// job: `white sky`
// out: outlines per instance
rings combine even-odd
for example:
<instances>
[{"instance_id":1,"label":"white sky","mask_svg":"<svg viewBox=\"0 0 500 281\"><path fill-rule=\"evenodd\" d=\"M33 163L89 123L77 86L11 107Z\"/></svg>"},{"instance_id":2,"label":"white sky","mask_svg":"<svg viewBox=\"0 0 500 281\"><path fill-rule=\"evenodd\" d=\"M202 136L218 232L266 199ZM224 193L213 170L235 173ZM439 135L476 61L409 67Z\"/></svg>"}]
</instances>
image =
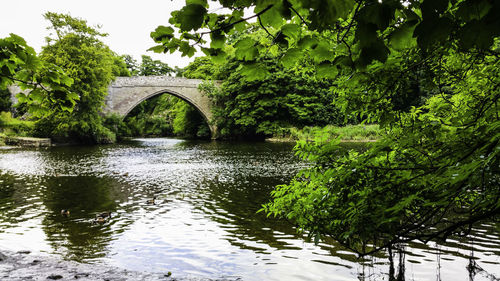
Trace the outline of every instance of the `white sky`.
<instances>
[{"instance_id":1,"label":"white sky","mask_svg":"<svg viewBox=\"0 0 500 281\"><path fill-rule=\"evenodd\" d=\"M139 63L142 53L167 63L171 66L185 67L195 58L181 57L180 53L168 54L159 54L145 51L155 45L149 34L159 25L169 25L168 21L171 11L178 10L184 6L185 0L83 0L0 0L1 4L0 19L0 39L12 33L22 36L38 53L45 44L45 38L50 32L46 29L49 23L42 17L45 12L69 13L72 17L77 17L87 20L89 25L94 26L98 24L102 25L101 31L108 33L108 37L102 39L113 51L119 54L131 54Z\"/></svg>"}]
</instances>

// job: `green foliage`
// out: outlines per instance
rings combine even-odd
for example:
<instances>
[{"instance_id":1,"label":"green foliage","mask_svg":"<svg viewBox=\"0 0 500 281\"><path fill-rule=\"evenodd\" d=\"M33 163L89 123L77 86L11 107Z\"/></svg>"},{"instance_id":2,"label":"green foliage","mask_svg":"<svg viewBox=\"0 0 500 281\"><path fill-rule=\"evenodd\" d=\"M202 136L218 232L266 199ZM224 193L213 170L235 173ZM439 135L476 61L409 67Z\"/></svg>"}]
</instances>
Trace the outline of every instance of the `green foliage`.
<instances>
[{"instance_id":1,"label":"green foliage","mask_svg":"<svg viewBox=\"0 0 500 281\"><path fill-rule=\"evenodd\" d=\"M174 73L174 69L168 66L169 65L158 60L153 60L150 56L144 55L142 55L142 62L140 66L139 67L138 75L141 76L163 75L169 75L173 73Z\"/></svg>"},{"instance_id":2,"label":"green foliage","mask_svg":"<svg viewBox=\"0 0 500 281\"><path fill-rule=\"evenodd\" d=\"M3 111L10 111L12 104L11 100L11 96L10 91L6 88L4 89L0 88L0 112Z\"/></svg>"},{"instance_id":3,"label":"green foliage","mask_svg":"<svg viewBox=\"0 0 500 281\"><path fill-rule=\"evenodd\" d=\"M231 37L232 45L226 47L227 57L225 63L215 63L207 57L196 58L185 70L184 76L190 78L199 78L209 80L215 79L224 81L219 88L209 83L201 83L200 88L213 102L215 106L213 112L216 125L219 130L221 138L262 138L280 133L283 128L313 125L323 126L329 124L342 125L349 122L357 122L357 117L346 115L340 112L340 108L334 104L335 93L329 88L335 84L333 80L319 78L314 76L317 70L309 58L298 52L298 58L294 58L286 68L276 62L276 58L289 56L290 52L284 53L278 50L271 51L257 60L257 64L247 65L244 57L239 57L238 52L233 50L238 46L244 45L251 49L255 41L271 43L264 31L255 30L256 24L248 29ZM298 25L287 25L287 34L298 33ZM251 76L245 74L252 71L259 74Z\"/></svg>"},{"instance_id":4,"label":"green foliage","mask_svg":"<svg viewBox=\"0 0 500 281\"><path fill-rule=\"evenodd\" d=\"M122 57L125 64L131 76L137 76L139 72L139 66L137 62L132 56L128 55L123 55Z\"/></svg>"},{"instance_id":5,"label":"green foliage","mask_svg":"<svg viewBox=\"0 0 500 281\"><path fill-rule=\"evenodd\" d=\"M488 0L353 1L349 0L321 1L290 0L246 1L220 1L230 12L224 15L210 13L199 3L175 13L169 22L179 29L178 37L167 27L150 34L159 45L153 48L157 52L178 51L190 56L191 49L184 46L200 45L216 62L228 57L235 63L220 72L228 74L228 90L223 90L220 101L227 102L232 109L220 114L228 119L221 127L238 129L252 127L266 134L272 125L264 119L273 109L291 103L276 94L280 89L273 89L287 73L306 58L316 73L315 79L325 78L332 79L330 99L335 98L343 113L358 117L366 122L379 123L388 134L364 152L342 152L338 146L340 139L322 133L315 141L300 141L297 145L297 154L313 164L302 172L289 184L278 187L273 193L273 201L263 208L267 213L286 218L314 236L328 235L359 254L366 254L414 240L428 241L448 238L452 234L467 235L474 224L499 215L500 124L498 102L500 95L499 64L500 2ZM247 20L256 17L264 37L245 37L240 34L248 25ZM277 67L270 68L268 60L273 56L281 57L280 63L287 68L276 77ZM254 16L242 18L244 8L253 8ZM208 33L215 42L207 46L204 38ZM257 92L268 95L271 99L255 98ZM245 94L231 96L238 91ZM299 98L308 96L301 92ZM186 23L196 17L197 21Z\"/></svg>"},{"instance_id":6,"label":"green foliage","mask_svg":"<svg viewBox=\"0 0 500 281\"><path fill-rule=\"evenodd\" d=\"M248 26L247 20L257 17L259 22L268 32L274 43L287 48L296 48L308 54L317 63L327 61L337 64L335 58L345 56L360 69L376 61L385 62L390 54L396 51L390 46L398 48L417 45L422 49L429 50L441 44L449 44L451 39L457 39L460 48L487 48L493 45L493 38L500 35L500 20L498 16L500 9L498 1L485 0L441 1L432 0L388 1L379 2L370 0L356 1L351 0L321 1L307 1L299 0L281 1L277 0L265 1L240 1L231 0L220 2L232 13L220 14L208 12L205 4L196 3L188 4L179 11L173 11L170 23L180 31L177 39L172 27L159 26L150 36L159 44L151 49L157 52L172 52L178 50L184 55L192 56L194 45L201 45L207 54L217 58L226 53L223 43ZM237 58L253 62L267 52L266 44L246 38L235 45ZM325 32L336 34L335 39L330 42L322 42L320 33ZM255 15L244 18L242 11L246 8L253 9ZM299 25L303 25L305 29L319 33L300 32ZM209 34L211 38L210 46L202 45L207 42L204 37ZM259 71L246 71L248 76L259 75ZM303 44L312 40L317 42L312 44ZM392 42L385 38L393 38Z\"/></svg>"},{"instance_id":7,"label":"green foliage","mask_svg":"<svg viewBox=\"0 0 500 281\"><path fill-rule=\"evenodd\" d=\"M124 137L150 136L159 137L174 136L186 138L210 138L210 131L206 122L201 115L195 108L179 98L168 94L163 94L149 99L141 103L131 111L122 122L117 116L109 116L106 121L106 126L116 133L119 138Z\"/></svg>"},{"instance_id":8,"label":"green foliage","mask_svg":"<svg viewBox=\"0 0 500 281\"><path fill-rule=\"evenodd\" d=\"M210 138L210 130L206 122L198 111L192 106L184 102L182 103L178 103L175 108L175 117L173 121L173 133L182 137L193 138Z\"/></svg>"},{"instance_id":9,"label":"green foliage","mask_svg":"<svg viewBox=\"0 0 500 281\"><path fill-rule=\"evenodd\" d=\"M361 254L370 253L396 244L415 240L428 241L447 238L452 234L466 234L473 224L500 214L499 195L500 123L498 106L500 78L498 57L475 53L467 54L448 51L446 55L441 52L436 53L437 58L423 68L417 81L420 90L429 93L423 103L409 108L388 103L393 93L405 87L406 83L390 88L385 84L378 84L371 81L383 81L393 74L390 64L386 64L384 69L373 69L369 79L378 75L380 79L370 80L354 79L357 85L346 84L350 104L385 125L390 133L363 153L351 152L347 154L340 151L337 142L323 136L312 142L302 141L297 143L298 155L314 163L313 167L302 172L289 185L281 186L273 193L274 201L264 207L267 212L294 220L301 228L317 233L328 234L344 245ZM400 57L397 63L405 69L414 63ZM371 95L364 94L369 87ZM365 102L365 106L355 102Z\"/></svg>"},{"instance_id":10,"label":"green foliage","mask_svg":"<svg viewBox=\"0 0 500 281\"><path fill-rule=\"evenodd\" d=\"M172 125L174 116L173 109L176 103L180 101L178 98L168 95L159 95L143 102L133 109L127 116L124 121L126 125L129 129L129 133L124 136L173 136L173 130Z\"/></svg>"},{"instance_id":11,"label":"green foliage","mask_svg":"<svg viewBox=\"0 0 500 281\"><path fill-rule=\"evenodd\" d=\"M113 58L112 56L113 61L112 70L113 76L118 77L128 77L132 75L130 70L127 68L129 67L126 61L124 56L118 56L117 54L113 53Z\"/></svg>"},{"instance_id":12,"label":"green foliage","mask_svg":"<svg viewBox=\"0 0 500 281\"><path fill-rule=\"evenodd\" d=\"M103 123L104 127L108 128L112 133L116 136L117 140L121 140L123 137L132 135L130 129L124 121L122 117L116 114L112 114L107 116L106 116Z\"/></svg>"},{"instance_id":13,"label":"green foliage","mask_svg":"<svg viewBox=\"0 0 500 281\"><path fill-rule=\"evenodd\" d=\"M43 61L60 66L74 81L70 88L80 99L71 113L60 111L55 111L41 118L36 124L36 134L40 136L48 136L61 141L76 141L90 143L108 143L114 140L113 134L102 125L103 120L100 114L108 87L115 75L128 75L124 61L100 41L99 37L104 35L94 28L87 25L85 20L74 18L68 15L52 13L45 13L45 18L51 23L50 29L55 31L57 37L47 39L48 45L43 48L41 55Z\"/></svg>"},{"instance_id":14,"label":"green foliage","mask_svg":"<svg viewBox=\"0 0 500 281\"><path fill-rule=\"evenodd\" d=\"M270 136L278 129L282 127L300 127L311 125L342 124L345 118L332 103L335 97L329 89L331 83L315 79L310 75L301 75L297 70L289 69L283 69L270 60L266 62L266 68L271 74L264 79L251 81L245 80L239 72L232 72L222 85L222 91L214 99L219 108L214 114L223 137L238 136Z\"/></svg>"},{"instance_id":15,"label":"green foliage","mask_svg":"<svg viewBox=\"0 0 500 281\"><path fill-rule=\"evenodd\" d=\"M24 39L14 34L10 34L10 36L5 38L0 39L0 89L4 95L8 95L5 91L8 86L15 83L20 87L23 92L17 95L20 104L23 104L32 115L36 117L45 115L55 111L60 111L71 112L79 96L67 89L72 85L73 80L65 74L61 68L55 64L48 63L39 59L33 49L27 45Z\"/></svg>"},{"instance_id":16,"label":"green foliage","mask_svg":"<svg viewBox=\"0 0 500 281\"><path fill-rule=\"evenodd\" d=\"M0 132L5 135L10 136L26 136L30 134L34 128L34 122L30 121L23 120L17 119L12 116L10 112L0 112Z\"/></svg>"},{"instance_id":17,"label":"green foliage","mask_svg":"<svg viewBox=\"0 0 500 281\"><path fill-rule=\"evenodd\" d=\"M183 71L182 76L188 78L193 79L197 79L210 80L218 75L218 67L213 63L209 57L197 57L194 61L187 66Z\"/></svg>"},{"instance_id":18,"label":"green foliage","mask_svg":"<svg viewBox=\"0 0 500 281\"><path fill-rule=\"evenodd\" d=\"M262 138L275 134L284 127L300 127L312 125L323 126L329 124L342 125L345 121L345 117L333 103L335 95L329 88L333 85L333 81L314 78L315 68L305 59L301 59L301 67L284 68L271 57L260 59L258 70L265 75L260 79L247 79L240 68L238 61L234 59L227 62L218 69L212 77L224 78L220 91L213 85L202 84L200 89L211 98L215 105L214 117L222 138ZM210 69L215 69L209 64L200 64L200 69L210 65ZM187 74L200 72L194 71L188 68Z\"/></svg>"},{"instance_id":19,"label":"green foliage","mask_svg":"<svg viewBox=\"0 0 500 281\"><path fill-rule=\"evenodd\" d=\"M141 56L142 60L140 65L133 57L129 55L123 55L114 59L119 59L119 63L121 70L119 75L115 74L115 76L150 76L157 75L155 76L164 75L171 75L172 73L176 73L176 70L171 68L169 65L158 60L153 60L150 56L144 55Z\"/></svg>"},{"instance_id":20,"label":"green foliage","mask_svg":"<svg viewBox=\"0 0 500 281\"><path fill-rule=\"evenodd\" d=\"M329 125L324 127L305 127L301 129L291 128L289 135L293 138L297 140L306 140L313 141L320 136L325 138L325 136L329 139L335 139L339 138L342 140L365 141L368 140L376 140L380 138L384 135L382 130L380 129L378 125L366 125L360 124L358 125L347 125L342 127Z\"/></svg>"}]
</instances>

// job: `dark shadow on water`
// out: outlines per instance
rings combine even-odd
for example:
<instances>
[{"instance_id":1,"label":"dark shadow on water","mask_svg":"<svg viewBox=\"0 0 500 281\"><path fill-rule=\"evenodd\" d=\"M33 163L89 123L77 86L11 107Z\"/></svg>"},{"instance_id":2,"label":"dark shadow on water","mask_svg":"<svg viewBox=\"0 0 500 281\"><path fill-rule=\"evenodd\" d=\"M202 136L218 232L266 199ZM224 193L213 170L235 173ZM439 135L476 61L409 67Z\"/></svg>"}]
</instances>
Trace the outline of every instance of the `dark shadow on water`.
<instances>
[{"instance_id":1,"label":"dark shadow on water","mask_svg":"<svg viewBox=\"0 0 500 281\"><path fill-rule=\"evenodd\" d=\"M42 221L42 227L47 236L50 243L57 253L59 251L67 252L66 256L76 260L85 255L89 259L103 257L107 254L104 250L110 241L112 232L110 229L112 219L104 224L97 224L92 221L99 212L110 212L114 213L116 210L116 201L120 199L119 193L116 190L116 181L109 178L105 178L85 176L59 176L45 178L43 183L46 187L43 198L43 203L47 209L47 214ZM70 209L70 215L66 216L60 215L63 209ZM67 249L59 249L62 247Z\"/></svg>"}]
</instances>

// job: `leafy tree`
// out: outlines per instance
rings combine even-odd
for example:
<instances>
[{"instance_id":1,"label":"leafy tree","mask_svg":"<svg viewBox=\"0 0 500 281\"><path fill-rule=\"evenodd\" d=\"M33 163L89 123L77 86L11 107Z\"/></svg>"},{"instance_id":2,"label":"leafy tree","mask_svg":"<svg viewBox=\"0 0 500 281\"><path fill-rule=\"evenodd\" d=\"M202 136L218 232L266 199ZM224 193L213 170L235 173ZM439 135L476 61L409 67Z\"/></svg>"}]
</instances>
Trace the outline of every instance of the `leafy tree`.
<instances>
[{"instance_id":1,"label":"leafy tree","mask_svg":"<svg viewBox=\"0 0 500 281\"><path fill-rule=\"evenodd\" d=\"M52 112L57 111L71 112L75 103L79 99L78 95L68 90L68 87L73 83L73 79L67 76L59 66L42 61L37 56L33 48L29 47L23 38L14 34L10 34L10 36L5 38L0 38L0 90L7 96L6 88L10 85L15 84L19 86L23 92L17 95L20 103L27 106L30 114L37 117L43 116ZM5 103L6 106L10 101Z\"/></svg>"},{"instance_id":2,"label":"leafy tree","mask_svg":"<svg viewBox=\"0 0 500 281\"><path fill-rule=\"evenodd\" d=\"M266 79L269 73L260 57L277 48L282 49L281 64L285 67L293 67L305 56L313 60L318 78L336 78L335 92L345 113L355 113L367 120L380 123L390 133L364 152L341 152L336 140L327 135L321 136L314 142L298 142L296 153L315 164L302 172L289 184L278 187L273 193L273 202L263 208L268 213L288 218L317 239L322 235L331 236L345 246L361 254L368 254L413 240L446 240L451 234L466 235L474 224L500 215L499 153L500 125L498 102L500 95L499 64L500 2L491 0L416 0L402 1L348 0L314 1L295 0L283 1L219 1L232 13L221 15L208 12L207 1L188 1L181 10L172 13L171 24L181 30L175 38L173 27L160 26L150 35L159 45L151 49L158 52L179 51L186 55L193 55L196 44L216 61L223 61L232 51L224 46L248 25L247 20L256 18L261 28L272 38L271 42L248 37L236 38L233 51L240 64L236 70L251 80ZM244 18L244 8L254 8L254 15ZM210 45L204 40L210 35Z\"/></svg>"},{"instance_id":3,"label":"leafy tree","mask_svg":"<svg viewBox=\"0 0 500 281\"><path fill-rule=\"evenodd\" d=\"M283 54L277 48L256 59L262 67L262 73L269 73L263 78L258 80L250 79L240 71L239 53L232 51L235 45L227 45L228 55L224 63L216 64L207 57L198 57L186 68L184 75L189 78L216 79L223 81L221 85L221 90L208 89L207 93L215 104L214 116L222 138L263 138L280 132L286 132L291 127L302 127L310 125L316 125L323 126L328 124L343 125L346 118L334 104L335 97L333 91L328 89L334 84L333 80L319 79L314 75L316 71L312 62L306 57L302 58L299 65L286 68L275 60ZM231 42L237 42L250 38L271 43L263 30L257 30L255 25L251 25L246 31L232 35Z\"/></svg>"},{"instance_id":4,"label":"leafy tree","mask_svg":"<svg viewBox=\"0 0 500 281\"><path fill-rule=\"evenodd\" d=\"M442 89L439 93L428 98L422 106L412 107L406 114L392 104L382 105L388 101L375 102L388 90L384 83L377 89L357 79L348 82L358 85L345 85L347 90L365 91L369 87L373 94L362 100L368 104L357 109L374 115L384 125L393 127L390 134L374 145L365 153L343 153L339 150L338 141L328 141L328 136L322 136L314 143L298 142L299 156L315 163L313 167L302 172L288 185L279 187L273 192L274 202L264 207L268 212L284 216L296 221L304 229L310 230L313 235L327 234L358 253L365 254L413 240L429 241L436 240L445 240L452 234L467 235L474 223L497 216L500 212L499 197L499 122L497 101L499 97L497 90L498 85L498 59L487 58L488 63L462 68L470 63L470 56L451 54L435 60L431 65L433 80L428 86L425 81L420 81L419 86L430 92L441 84ZM373 107L381 108L380 117ZM361 100L349 98L355 104Z\"/></svg>"},{"instance_id":5,"label":"leafy tree","mask_svg":"<svg viewBox=\"0 0 500 281\"><path fill-rule=\"evenodd\" d=\"M360 1L348 0L316 1L295 0L247 1L243 2L234 0L220 1L223 6L233 12L229 14L208 13L208 1L202 0L188 3L181 10L173 12L170 23L180 29L180 36L176 39L173 27L159 26L150 36L160 44L150 49L156 52L172 52L178 50L184 55L193 56L196 45L200 45L205 53L219 60L228 55L223 45L237 32L244 31L248 24L247 20L257 18L259 23L278 46L288 47L283 61L286 65L301 58L301 53L306 52L326 71L335 73L338 66L347 65L361 68L375 61L385 62L392 51L417 44L422 50L428 50L435 46L453 39L462 48L476 47L486 49L493 45L493 38L500 35L498 14L500 9L497 1L487 0L464 0L460 1L438 0L383 1L367 0ZM260 66L254 59L268 51L267 45L254 39L247 38L238 42L236 47L243 60L248 62L243 68L248 72L255 74ZM244 8L253 8L255 14L244 19ZM325 32L330 33L335 40L331 42L321 40ZM210 36L210 45L205 47L206 36ZM302 27L310 31L319 31L316 33L304 32ZM206 27L209 31L195 32Z\"/></svg>"},{"instance_id":6,"label":"leafy tree","mask_svg":"<svg viewBox=\"0 0 500 281\"><path fill-rule=\"evenodd\" d=\"M100 32L96 28L88 26L85 20L74 18L68 15L48 12L44 16L51 23L50 28L56 36L47 38L48 45L43 48L41 55L43 61L59 65L74 81L70 91L78 94L79 100L72 113L56 111L36 122L38 134L61 139L70 139L85 142L95 143L112 142L114 138L113 134L102 125L102 118L100 114L108 87L115 75L120 75L127 72L125 65L109 48L100 41L100 37L107 35Z\"/></svg>"},{"instance_id":7,"label":"leafy tree","mask_svg":"<svg viewBox=\"0 0 500 281\"><path fill-rule=\"evenodd\" d=\"M218 67L212 61L209 57L203 56L205 57L199 57L195 58L193 62L183 69L182 76L187 78L194 79L198 79L211 80L217 78L217 71Z\"/></svg>"},{"instance_id":8,"label":"leafy tree","mask_svg":"<svg viewBox=\"0 0 500 281\"><path fill-rule=\"evenodd\" d=\"M176 66L174 68L174 72L176 77L183 77L184 75L183 76L184 72L184 68L183 68Z\"/></svg>"},{"instance_id":9,"label":"leafy tree","mask_svg":"<svg viewBox=\"0 0 500 281\"><path fill-rule=\"evenodd\" d=\"M120 56L113 52L113 57L112 55L113 60L112 69L113 76L117 77L118 76L124 77L128 77L132 75L130 70L129 69L124 56Z\"/></svg>"},{"instance_id":10,"label":"leafy tree","mask_svg":"<svg viewBox=\"0 0 500 281\"><path fill-rule=\"evenodd\" d=\"M122 57L124 62L125 62L126 67L128 70L131 76L137 76L139 72L139 66L136 60L130 55L123 55Z\"/></svg>"},{"instance_id":11,"label":"leafy tree","mask_svg":"<svg viewBox=\"0 0 500 281\"><path fill-rule=\"evenodd\" d=\"M340 111L333 103L335 99L334 93L330 89L332 81L314 78L314 68L307 67L307 61L299 68L293 68L285 69L273 59L262 59L260 62L270 74L263 79L258 80L248 79L236 70L238 63L233 61L222 67L222 71L229 74L222 84L221 89L211 96L216 106L214 115L222 137L253 137L261 138L272 135L284 128L297 127L301 128L305 126L313 125L324 126L328 124L343 125L345 121L344 115Z\"/></svg>"},{"instance_id":12,"label":"leafy tree","mask_svg":"<svg viewBox=\"0 0 500 281\"><path fill-rule=\"evenodd\" d=\"M197 109L185 102L181 102L176 104L174 109L175 115L173 122L173 133L182 137L191 138L200 138L205 139L210 137L210 130L206 122L198 111Z\"/></svg>"},{"instance_id":13,"label":"leafy tree","mask_svg":"<svg viewBox=\"0 0 500 281\"><path fill-rule=\"evenodd\" d=\"M169 75L174 72L174 68L173 70L168 64L162 62L158 60L153 60L150 56L144 55L142 55L142 62L139 68L139 70L138 75L143 76L164 75Z\"/></svg>"}]
</instances>

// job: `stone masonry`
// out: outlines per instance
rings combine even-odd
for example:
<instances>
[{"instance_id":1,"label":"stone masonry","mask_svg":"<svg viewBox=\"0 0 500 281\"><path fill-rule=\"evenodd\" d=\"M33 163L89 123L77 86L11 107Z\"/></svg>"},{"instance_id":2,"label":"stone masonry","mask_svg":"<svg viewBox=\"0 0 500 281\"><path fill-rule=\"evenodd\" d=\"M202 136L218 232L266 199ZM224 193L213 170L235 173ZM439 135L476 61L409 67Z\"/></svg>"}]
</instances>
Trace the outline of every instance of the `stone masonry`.
<instances>
[{"instance_id":1,"label":"stone masonry","mask_svg":"<svg viewBox=\"0 0 500 281\"><path fill-rule=\"evenodd\" d=\"M154 96L165 93L173 95L182 99L192 105L198 110L208 123L213 137L215 137L217 132L216 128L212 123L211 102L208 97L198 90L198 85L204 80L172 77L168 76L138 76L136 77L117 77L115 81L108 87L108 94L105 101L105 107L103 111L105 114L114 113L124 117L141 102Z\"/></svg>"},{"instance_id":2,"label":"stone masonry","mask_svg":"<svg viewBox=\"0 0 500 281\"><path fill-rule=\"evenodd\" d=\"M212 105L210 99L198 90L198 85L204 80L172 77L168 76L137 76L135 77L117 77L115 81L109 86L104 108L102 113L107 114L114 113L124 117L135 107L143 101L155 96L166 93L176 96L182 99L195 107L205 119L209 125L213 138L217 138L217 129L213 122L213 118L211 110ZM15 100L15 94L20 92L19 86L11 86L9 89L12 95L13 102Z\"/></svg>"}]
</instances>

